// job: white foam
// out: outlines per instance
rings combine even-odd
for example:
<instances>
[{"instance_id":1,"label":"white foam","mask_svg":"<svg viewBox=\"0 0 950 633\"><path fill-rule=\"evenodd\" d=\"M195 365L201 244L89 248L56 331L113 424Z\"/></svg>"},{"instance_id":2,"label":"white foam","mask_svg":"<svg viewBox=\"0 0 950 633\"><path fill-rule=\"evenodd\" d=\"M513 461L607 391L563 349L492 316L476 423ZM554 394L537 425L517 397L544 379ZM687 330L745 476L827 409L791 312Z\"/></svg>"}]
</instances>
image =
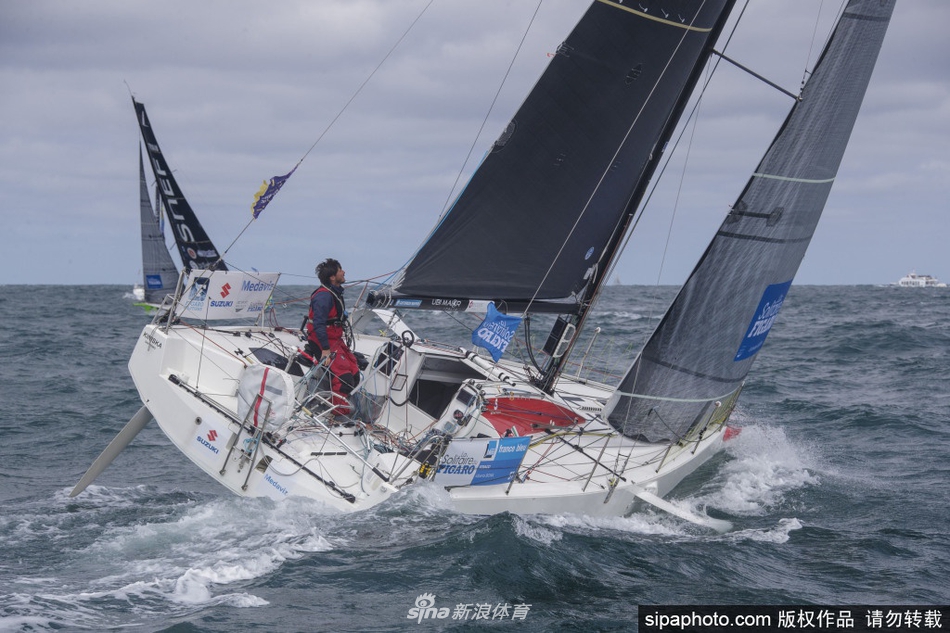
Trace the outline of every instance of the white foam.
<instances>
[{"instance_id":1,"label":"white foam","mask_svg":"<svg viewBox=\"0 0 950 633\"><path fill-rule=\"evenodd\" d=\"M514 518L514 526L516 534L548 546L555 542L560 540L564 536L561 532L547 528L531 520L516 515Z\"/></svg>"},{"instance_id":2,"label":"white foam","mask_svg":"<svg viewBox=\"0 0 950 633\"><path fill-rule=\"evenodd\" d=\"M648 512L637 512L625 517L594 517L586 515L544 515L543 520L551 526L584 531L595 531L606 530L640 535L663 536L682 536L688 534L683 522L665 515Z\"/></svg>"},{"instance_id":3,"label":"white foam","mask_svg":"<svg viewBox=\"0 0 950 633\"><path fill-rule=\"evenodd\" d=\"M690 499L695 506L709 506L737 516L760 516L783 503L789 493L810 486L819 484L819 479L808 464L806 448L793 443L781 428L757 425L745 426L739 435L726 444L726 450L733 459L722 466L720 476L706 488L705 494Z\"/></svg>"},{"instance_id":4,"label":"white foam","mask_svg":"<svg viewBox=\"0 0 950 633\"><path fill-rule=\"evenodd\" d=\"M332 549L334 545L319 529L329 516L324 506L305 500L290 499L278 504L265 499L241 499L228 497L191 508L178 518L162 523L139 524L110 530L84 551L84 563L98 571L98 578L92 581L93 589L71 596L80 601L108 597L123 600L137 599L144 603L159 600L182 605L220 604L242 607L266 606L267 601L243 591L226 591L227 585L250 581L272 573L288 560L298 559L308 553Z\"/></svg>"}]
</instances>

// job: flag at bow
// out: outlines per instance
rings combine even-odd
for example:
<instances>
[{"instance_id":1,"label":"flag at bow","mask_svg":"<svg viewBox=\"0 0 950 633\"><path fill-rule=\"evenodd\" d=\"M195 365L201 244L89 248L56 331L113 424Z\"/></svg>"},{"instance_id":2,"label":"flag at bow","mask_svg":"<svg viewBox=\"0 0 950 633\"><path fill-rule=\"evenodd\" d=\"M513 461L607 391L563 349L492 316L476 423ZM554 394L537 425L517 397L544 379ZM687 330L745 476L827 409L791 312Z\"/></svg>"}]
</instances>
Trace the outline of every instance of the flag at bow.
<instances>
[{"instance_id":1,"label":"flag at bow","mask_svg":"<svg viewBox=\"0 0 950 633\"><path fill-rule=\"evenodd\" d=\"M502 356L522 321L521 317L505 315L495 308L494 303L489 302L486 317L480 325L473 331L472 338L473 344L486 348L496 363Z\"/></svg>"},{"instance_id":2,"label":"flag at bow","mask_svg":"<svg viewBox=\"0 0 950 633\"><path fill-rule=\"evenodd\" d=\"M296 170L296 166L289 173L283 176L275 176L268 181L264 181L261 187L254 197L254 201L252 205L252 215L255 220L271 200L277 193L286 181Z\"/></svg>"}]
</instances>

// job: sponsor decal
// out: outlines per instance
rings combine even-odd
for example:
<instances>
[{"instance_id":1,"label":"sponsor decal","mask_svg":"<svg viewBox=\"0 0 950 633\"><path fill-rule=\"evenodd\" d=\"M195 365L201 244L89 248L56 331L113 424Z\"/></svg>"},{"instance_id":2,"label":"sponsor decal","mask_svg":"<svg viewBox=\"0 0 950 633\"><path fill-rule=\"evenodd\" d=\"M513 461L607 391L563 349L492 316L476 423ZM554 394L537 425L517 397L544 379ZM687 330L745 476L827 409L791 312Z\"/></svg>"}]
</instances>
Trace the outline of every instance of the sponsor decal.
<instances>
[{"instance_id":1,"label":"sponsor decal","mask_svg":"<svg viewBox=\"0 0 950 633\"><path fill-rule=\"evenodd\" d=\"M475 458L465 454L461 455L445 457L440 461L437 474L453 475L462 474L474 474L476 469L476 462Z\"/></svg>"},{"instance_id":2,"label":"sponsor decal","mask_svg":"<svg viewBox=\"0 0 950 633\"><path fill-rule=\"evenodd\" d=\"M265 474L264 479L265 482L274 488L283 495L288 495L289 493L288 489L270 476L269 474Z\"/></svg>"},{"instance_id":3,"label":"sponsor decal","mask_svg":"<svg viewBox=\"0 0 950 633\"><path fill-rule=\"evenodd\" d=\"M213 429L207 433L207 438L200 436L196 436L197 441L202 445L211 451L215 454L217 454L221 451L213 444L217 437L217 433Z\"/></svg>"},{"instance_id":4,"label":"sponsor decal","mask_svg":"<svg viewBox=\"0 0 950 633\"><path fill-rule=\"evenodd\" d=\"M145 279L146 285L149 289L159 289L163 288L162 280L160 275L146 275Z\"/></svg>"},{"instance_id":5,"label":"sponsor decal","mask_svg":"<svg viewBox=\"0 0 950 633\"><path fill-rule=\"evenodd\" d=\"M245 279L242 283L241 290L244 292L260 292L269 291L273 289L275 285L274 283L261 281L252 281Z\"/></svg>"},{"instance_id":6,"label":"sponsor decal","mask_svg":"<svg viewBox=\"0 0 950 633\"><path fill-rule=\"evenodd\" d=\"M422 305L422 301L417 299L397 299L394 304L397 307L418 307Z\"/></svg>"},{"instance_id":7,"label":"sponsor decal","mask_svg":"<svg viewBox=\"0 0 950 633\"><path fill-rule=\"evenodd\" d=\"M143 332L143 337L147 342L148 347L150 350L155 348L160 349L162 348L162 344L160 340L156 338L151 334L147 332Z\"/></svg>"},{"instance_id":8,"label":"sponsor decal","mask_svg":"<svg viewBox=\"0 0 950 633\"><path fill-rule=\"evenodd\" d=\"M444 299L436 298L432 300L432 305L451 309L455 310L459 308L462 304L462 300L458 299Z\"/></svg>"},{"instance_id":9,"label":"sponsor decal","mask_svg":"<svg viewBox=\"0 0 950 633\"><path fill-rule=\"evenodd\" d=\"M215 307L220 308L228 308L233 306L233 301L220 301L212 300L210 303L210 307L215 308Z\"/></svg>"},{"instance_id":10,"label":"sponsor decal","mask_svg":"<svg viewBox=\"0 0 950 633\"><path fill-rule=\"evenodd\" d=\"M783 304L784 300L791 285L792 280L783 283L773 284L766 288L739 348L734 358L735 363L755 355L760 350Z\"/></svg>"},{"instance_id":11,"label":"sponsor decal","mask_svg":"<svg viewBox=\"0 0 950 633\"><path fill-rule=\"evenodd\" d=\"M220 295L223 298L227 298L230 292L231 287L229 283L225 283L221 288Z\"/></svg>"},{"instance_id":12,"label":"sponsor decal","mask_svg":"<svg viewBox=\"0 0 950 633\"><path fill-rule=\"evenodd\" d=\"M439 484L449 486L485 485L507 484L513 479L524 458L530 443L530 437L510 437L512 438L463 440L452 441L440 462L433 479Z\"/></svg>"},{"instance_id":13,"label":"sponsor decal","mask_svg":"<svg viewBox=\"0 0 950 633\"><path fill-rule=\"evenodd\" d=\"M202 309L204 302L207 297L208 292L209 278L200 277L195 279L191 287L188 298L188 310L200 311Z\"/></svg>"}]
</instances>

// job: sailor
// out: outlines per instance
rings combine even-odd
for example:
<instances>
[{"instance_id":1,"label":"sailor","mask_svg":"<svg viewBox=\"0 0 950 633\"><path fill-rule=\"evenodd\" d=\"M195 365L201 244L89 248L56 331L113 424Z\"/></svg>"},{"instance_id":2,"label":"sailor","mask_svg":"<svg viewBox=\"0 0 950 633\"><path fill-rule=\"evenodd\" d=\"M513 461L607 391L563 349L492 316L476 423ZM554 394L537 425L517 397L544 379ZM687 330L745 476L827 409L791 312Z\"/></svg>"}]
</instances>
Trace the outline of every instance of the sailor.
<instances>
[{"instance_id":1,"label":"sailor","mask_svg":"<svg viewBox=\"0 0 950 633\"><path fill-rule=\"evenodd\" d=\"M338 259L328 258L316 266L315 271L321 284L311 295L310 308L305 328L307 335L306 351L317 361L328 367L331 375L332 402L337 415L349 415L351 410L348 398L360 379L357 359L347 343L346 336L348 329L347 317L344 299L345 272Z\"/></svg>"}]
</instances>

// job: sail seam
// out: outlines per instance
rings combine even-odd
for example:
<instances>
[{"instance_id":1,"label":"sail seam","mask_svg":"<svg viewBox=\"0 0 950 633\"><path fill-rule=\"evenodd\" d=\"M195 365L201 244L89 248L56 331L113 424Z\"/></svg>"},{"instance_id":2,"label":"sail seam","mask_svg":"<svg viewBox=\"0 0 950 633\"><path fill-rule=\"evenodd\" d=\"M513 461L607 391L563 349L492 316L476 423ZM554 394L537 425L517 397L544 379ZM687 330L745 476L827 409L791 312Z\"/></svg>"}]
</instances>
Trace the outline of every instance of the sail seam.
<instances>
[{"instance_id":1,"label":"sail seam","mask_svg":"<svg viewBox=\"0 0 950 633\"><path fill-rule=\"evenodd\" d=\"M644 360L669 369L696 377L707 379L719 382L729 383L733 383L738 380L735 378L727 378L719 377L695 371L667 362L665 362L657 358L643 357Z\"/></svg>"},{"instance_id":2,"label":"sail seam","mask_svg":"<svg viewBox=\"0 0 950 633\"><path fill-rule=\"evenodd\" d=\"M842 18L846 18L858 20L862 20L876 22L888 22L890 18L889 17L875 16L865 15L854 13L847 12L842 15Z\"/></svg>"},{"instance_id":3,"label":"sail seam","mask_svg":"<svg viewBox=\"0 0 950 633\"><path fill-rule=\"evenodd\" d=\"M720 231L716 235L728 238L741 239L756 241L779 244L789 244L801 242L807 242L811 239L811 235L804 237L792 239L777 238L773 238L743 234Z\"/></svg>"},{"instance_id":4,"label":"sail seam","mask_svg":"<svg viewBox=\"0 0 950 633\"><path fill-rule=\"evenodd\" d=\"M705 28L679 23L661 18L652 16L645 13L616 3L611 0L597 0L600 2L624 11L635 14L646 19L658 22L666 25L675 27L690 31L706 33L711 32L713 27Z\"/></svg>"},{"instance_id":5,"label":"sail seam","mask_svg":"<svg viewBox=\"0 0 950 633\"><path fill-rule=\"evenodd\" d=\"M820 184L833 183L835 179L834 177L825 179L811 179L788 177L762 173L753 173L752 176L760 178L778 180L788 182L794 182L812 184Z\"/></svg>"}]
</instances>

